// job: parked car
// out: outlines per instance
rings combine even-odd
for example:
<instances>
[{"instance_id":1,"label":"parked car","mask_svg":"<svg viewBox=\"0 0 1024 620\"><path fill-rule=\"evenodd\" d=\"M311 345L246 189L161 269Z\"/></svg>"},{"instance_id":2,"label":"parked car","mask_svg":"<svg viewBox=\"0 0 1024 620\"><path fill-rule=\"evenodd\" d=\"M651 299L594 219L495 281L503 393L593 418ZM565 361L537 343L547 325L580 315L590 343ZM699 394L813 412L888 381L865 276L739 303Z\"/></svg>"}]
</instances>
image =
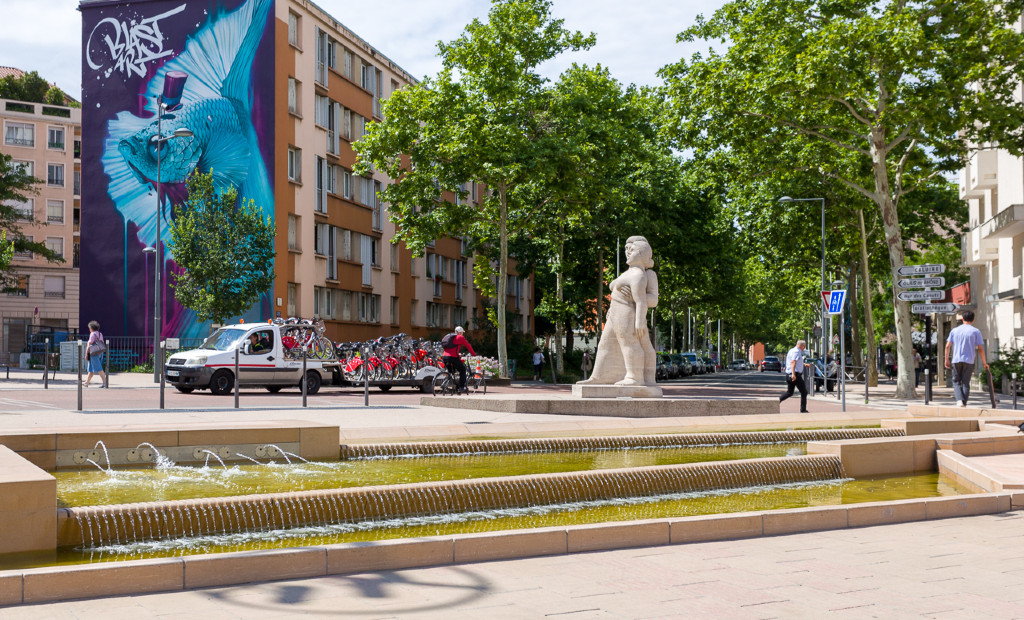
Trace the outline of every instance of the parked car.
<instances>
[{"instance_id":1,"label":"parked car","mask_svg":"<svg viewBox=\"0 0 1024 620\"><path fill-rule=\"evenodd\" d=\"M678 367L674 362L671 355L664 353L659 353L657 357L656 375L656 379L665 380L674 379L680 376Z\"/></svg>"},{"instance_id":2,"label":"parked car","mask_svg":"<svg viewBox=\"0 0 1024 620\"><path fill-rule=\"evenodd\" d=\"M713 373L717 371L717 365L714 360L708 357L704 357L702 360L705 366L706 372Z\"/></svg>"},{"instance_id":3,"label":"parked car","mask_svg":"<svg viewBox=\"0 0 1024 620\"><path fill-rule=\"evenodd\" d=\"M769 371L782 372L782 363L778 357L774 356L765 356L760 365L760 371L762 372Z\"/></svg>"},{"instance_id":4,"label":"parked car","mask_svg":"<svg viewBox=\"0 0 1024 620\"><path fill-rule=\"evenodd\" d=\"M680 353L676 353L671 356L673 361L679 369L679 377L686 377L694 374L694 370L690 361L687 357Z\"/></svg>"},{"instance_id":5,"label":"parked car","mask_svg":"<svg viewBox=\"0 0 1024 620\"><path fill-rule=\"evenodd\" d=\"M746 360L742 359L733 359L729 364L729 369L737 371L743 371L748 369Z\"/></svg>"},{"instance_id":6,"label":"parked car","mask_svg":"<svg viewBox=\"0 0 1024 620\"><path fill-rule=\"evenodd\" d=\"M695 352L686 352L681 354L683 356L689 361L692 369L692 374L705 374L705 369L702 360Z\"/></svg>"}]
</instances>

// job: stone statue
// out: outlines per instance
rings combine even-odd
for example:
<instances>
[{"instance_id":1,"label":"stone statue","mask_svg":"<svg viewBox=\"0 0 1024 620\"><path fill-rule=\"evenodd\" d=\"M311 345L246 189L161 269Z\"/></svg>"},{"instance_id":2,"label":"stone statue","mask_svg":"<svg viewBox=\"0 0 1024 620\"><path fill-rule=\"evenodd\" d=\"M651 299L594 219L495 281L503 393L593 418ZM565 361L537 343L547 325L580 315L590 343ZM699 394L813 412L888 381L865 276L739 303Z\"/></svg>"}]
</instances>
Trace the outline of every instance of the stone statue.
<instances>
[{"instance_id":1,"label":"stone statue","mask_svg":"<svg viewBox=\"0 0 1024 620\"><path fill-rule=\"evenodd\" d=\"M573 392L579 396L661 396L661 391L655 383L656 353L651 341L647 324L647 311L658 304L658 279L653 269L653 255L651 247L645 237L633 236L627 239L625 246L626 261L629 267L610 284L611 300L596 356L593 374L589 379L576 383ZM598 391L586 386L599 386L623 388Z\"/></svg>"}]
</instances>

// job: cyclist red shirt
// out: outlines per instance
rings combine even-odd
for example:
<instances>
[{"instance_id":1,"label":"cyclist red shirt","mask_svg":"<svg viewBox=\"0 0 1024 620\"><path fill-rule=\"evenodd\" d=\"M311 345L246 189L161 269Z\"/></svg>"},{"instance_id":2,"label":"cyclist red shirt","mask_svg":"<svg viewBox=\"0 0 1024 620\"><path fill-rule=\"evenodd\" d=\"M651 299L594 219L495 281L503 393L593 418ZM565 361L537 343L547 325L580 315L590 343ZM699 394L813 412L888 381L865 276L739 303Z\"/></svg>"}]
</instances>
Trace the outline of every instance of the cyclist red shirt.
<instances>
[{"instance_id":1,"label":"cyclist red shirt","mask_svg":"<svg viewBox=\"0 0 1024 620\"><path fill-rule=\"evenodd\" d=\"M464 347L468 349L471 355L476 355L472 347L466 338L461 334L457 334L453 340L454 346L443 350L443 356L458 357L459 347Z\"/></svg>"}]
</instances>

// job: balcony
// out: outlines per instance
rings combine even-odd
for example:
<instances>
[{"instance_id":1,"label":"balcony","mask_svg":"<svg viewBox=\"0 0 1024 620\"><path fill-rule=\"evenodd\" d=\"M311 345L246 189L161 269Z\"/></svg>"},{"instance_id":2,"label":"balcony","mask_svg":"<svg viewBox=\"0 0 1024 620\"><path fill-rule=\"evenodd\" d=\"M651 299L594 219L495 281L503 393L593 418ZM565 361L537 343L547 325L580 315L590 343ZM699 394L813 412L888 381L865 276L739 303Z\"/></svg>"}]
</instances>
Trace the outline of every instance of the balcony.
<instances>
[{"instance_id":1,"label":"balcony","mask_svg":"<svg viewBox=\"0 0 1024 620\"><path fill-rule=\"evenodd\" d=\"M55 150L59 150L63 151L65 148L65 142L48 142L47 145L48 149Z\"/></svg>"},{"instance_id":2,"label":"balcony","mask_svg":"<svg viewBox=\"0 0 1024 620\"><path fill-rule=\"evenodd\" d=\"M1009 207L1001 211L978 227L981 231L982 236L986 239L990 239L1011 238L1024 232L1024 204L1017 204Z\"/></svg>"}]
</instances>

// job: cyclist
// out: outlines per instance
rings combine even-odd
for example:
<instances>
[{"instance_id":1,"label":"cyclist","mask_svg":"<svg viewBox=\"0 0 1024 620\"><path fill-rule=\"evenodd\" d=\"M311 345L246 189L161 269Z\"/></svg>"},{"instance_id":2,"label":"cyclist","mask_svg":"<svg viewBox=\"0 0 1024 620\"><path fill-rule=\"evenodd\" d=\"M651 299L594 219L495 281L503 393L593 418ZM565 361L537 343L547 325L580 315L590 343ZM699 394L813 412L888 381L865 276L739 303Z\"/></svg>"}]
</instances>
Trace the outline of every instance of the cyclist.
<instances>
[{"instance_id":1,"label":"cyclist","mask_svg":"<svg viewBox=\"0 0 1024 620\"><path fill-rule=\"evenodd\" d=\"M457 326L454 333L446 335L442 340L443 354L443 360L445 367L451 371L458 370L459 374L459 381L457 390L460 392L467 392L467 369L465 364L459 356L459 351L462 346L468 349L471 355L477 355L468 341L463 335L465 331L462 326Z\"/></svg>"}]
</instances>

